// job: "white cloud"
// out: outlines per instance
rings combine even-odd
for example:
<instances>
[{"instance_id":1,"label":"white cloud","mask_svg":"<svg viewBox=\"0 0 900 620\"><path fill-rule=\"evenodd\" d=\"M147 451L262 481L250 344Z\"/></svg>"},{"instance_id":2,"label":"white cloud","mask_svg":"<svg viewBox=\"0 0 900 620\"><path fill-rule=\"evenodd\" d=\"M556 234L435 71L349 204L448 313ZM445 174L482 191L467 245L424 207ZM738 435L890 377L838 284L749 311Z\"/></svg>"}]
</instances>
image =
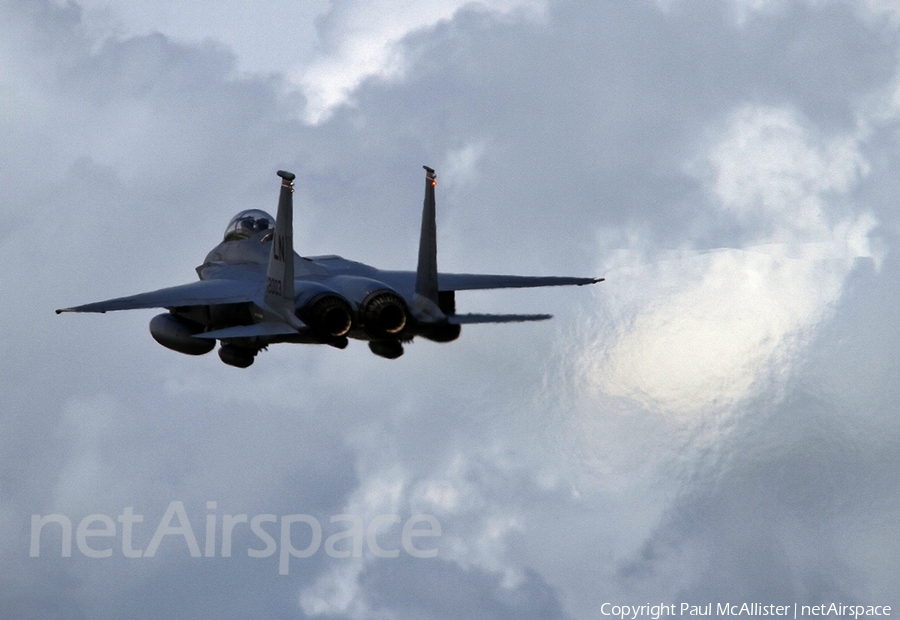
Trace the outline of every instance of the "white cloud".
<instances>
[{"instance_id":1,"label":"white cloud","mask_svg":"<svg viewBox=\"0 0 900 620\"><path fill-rule=\"evenodd\" d=\"M527 582L522 568L509 552L509 536L525 531L515 504L528 501L526 497L518 497L511 489L527 490L537 495L553 493L545 485L531 479L530 472L520 466L508 468L498 464L497 455L479 451L479 454L456 454L431 474L416 478L413 474L389 465L368 473L360 472L362 482L343 509L347 513L361 516L366 525L378 514L397 514L403 516L425 514L434 516L441 525L441 535L431 542L439 551L435 562L452 562L462 574L481 574L495 576L501 589L514 590ZM305 612L311 615L344 614L352 618L372 618L376 608L370 598L374 594L364 586L366 571L376 570L377 559L367 552L360 558L348 558L333 565L313 583L301 589L299 600ZM422 570L429 570L428 561L419 559ZM384 451L397 457L388 446Z\"/></svg>"},{"instance_id":2,"label":"white cloud","mask_svg":"<svg viewBox=\"0 0 900 620\"><path fill-rule=\"evenodd\" d=\"M846 194L859 179L869 171L869 167L860 154L856 136L845 136L817 142L791 110L747 105L734 115L724 137L708 154L708 161L715 177L711 189L723 210L736 213L751 220L772 221L772 225L780 229L796 230L800 241L827 236L827 213L823 202L832 194Z\"/></svg>"},{"instance_id":3,"label":"white cloud","mask_svg":"<svg viewBox=\"0 0 900 620\"><path fill-rule=\"evenodd\" d=\"M876 223L870 214L855 215L844 206L848 193L868 169L852 136L816 140L793 111L747 105L733 114L724 133L709 150L706 159L711 175L706 184L717 208L738 218L746 228L756 231L756 238L742 247L709 252L683 251L655 264L645 264L637 254L625 253L629 275L646 291L619 310L629 325L620 334L596 343L594 351L602 350L602 360L593 367L591 378L595 388L609 395L629 398L653 410L684 416L723 411L756 392L771 389L770 380L789 374L795 356L841 293L843 282L857 256L872 257L867 236Z\"/></svg>"},{"instance_id":4,"label":"white cloud","mask_svg":"<svg viewBox=\"0 0 900 620\"><path fill-rule=\"evenodd\" d=\"M478 175L478 166L485 154L486 144L485 140L468 141L462 148L453 150L446 155L445 161L441 168L444 175L453 180L453 184L458 185L471 184Z\"/></svg>"},{"instance_id":5,"label":"white cloud","mask_svg":"<svg viewBox=\"0 0 900 620\"><path fill-rule=\"evenodd\" d=\"M469 0L429 0L425 2L410 2L342 0L334 3L324 22L328 25L326 34L319 33L325 41L323 50L315 61L291 71L291 79L303 92L308 99L304 117L308 123L315 124L327 119L335 108L350 101L354 90L366 79L372 77L388 80L401 78L406 70L406 57L401 42L407 35L449 19L462 8L475 8L506 16L514 15L532 18L543 12L545 0L491 0L480 2Z\"/></svg>"}]
</instances>

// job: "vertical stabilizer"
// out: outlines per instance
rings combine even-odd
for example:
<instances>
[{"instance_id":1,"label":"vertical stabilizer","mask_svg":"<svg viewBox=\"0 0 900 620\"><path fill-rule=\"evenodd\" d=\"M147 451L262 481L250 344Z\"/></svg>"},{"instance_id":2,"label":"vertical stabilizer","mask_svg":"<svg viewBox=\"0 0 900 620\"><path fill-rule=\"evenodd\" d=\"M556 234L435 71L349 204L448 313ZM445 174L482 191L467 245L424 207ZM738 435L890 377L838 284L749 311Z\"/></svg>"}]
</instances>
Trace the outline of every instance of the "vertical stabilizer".
<instances>
[{"instance_id":1,"label":"vertical stabilizer","mask_svg":"<svg viewBox=\"0 0 900 620\"><path fill-rule=\"evenodd\" d=\"M267 272L267 280L265 301L268 306L283 316L293 316L294 310L294 255L292 239L292 201L294 173L278 171L278 175L282 180L270 257Z\"/></svg>"},{"instance_id":2,"label":"vertical stabilizer","mask_svg":"<svg viewBox=\"0 0 900 620\"><path fill-rule=\"evenodd\" d=\"M438 282L436 232L435 189L437 184L435 171L427 166L422 166L426 171L426 179L425 194L422 217L417 271L416 276L415 293L438 305Z\"/></svg>"}]
</instances>

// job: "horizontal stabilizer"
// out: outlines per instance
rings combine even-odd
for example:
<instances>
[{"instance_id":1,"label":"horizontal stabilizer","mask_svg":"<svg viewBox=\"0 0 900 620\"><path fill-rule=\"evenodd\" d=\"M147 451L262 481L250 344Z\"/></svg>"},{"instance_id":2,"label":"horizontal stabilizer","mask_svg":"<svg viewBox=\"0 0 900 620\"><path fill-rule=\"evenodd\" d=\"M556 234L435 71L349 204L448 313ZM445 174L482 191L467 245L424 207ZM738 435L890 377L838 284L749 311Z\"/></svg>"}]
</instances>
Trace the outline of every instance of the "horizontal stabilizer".
<instances>
[{"instance_id":1,"label":"horizontal stabilizer","mask_svg":"<svg viewBox=\"0 0 900 620\"><path fill-rule=\"evenodd\" d=\"M57 314L64 312L83 312L104 313L108 311L154 308L169 308L251 302L259 292L260 285L255 282L223 279L199 281L140 294L56 310Z\"/></svg>"},{"instance_id":2,"label":"horizontal stabilizer","mask_svg":"<svg viewBox=\"0 0 900 620\"><path fill-rule=\"evenodd\" d=\"M452 315L448 317L448 322L455 325L472 324L520 322L537 321L546 320L552 318L552 315L546 314L510 314L506 315L490 314L464 314L462 315Z\"/></svg>"},{"instance_id":3,"label":"horizontal stabilizer","mask_svg":"<svg viewBox=\"0 0 900 620\"><path fill-rule=\"evenodd\" d=\"M464 274L442 273L438 277L440 291L476 290L511 288L523 288L574 285L582 286L602 282L603 278L547 276L488 275L482 274Z\"/></svg>"},{"instance_id":4,"label":"horizontal stabilizer","mask_svg":"<svg viewBox=\"0 0 900 620\"><path fill-rule=\"evenodd\" d=\"M285 335L293 335L298 333L298 331L286 323L276 322L262 322L256 324L231 327L203 333L197 334L193 337L204 339L221 339L244 338L261 337Z\"/></svg>"}]
</instances>

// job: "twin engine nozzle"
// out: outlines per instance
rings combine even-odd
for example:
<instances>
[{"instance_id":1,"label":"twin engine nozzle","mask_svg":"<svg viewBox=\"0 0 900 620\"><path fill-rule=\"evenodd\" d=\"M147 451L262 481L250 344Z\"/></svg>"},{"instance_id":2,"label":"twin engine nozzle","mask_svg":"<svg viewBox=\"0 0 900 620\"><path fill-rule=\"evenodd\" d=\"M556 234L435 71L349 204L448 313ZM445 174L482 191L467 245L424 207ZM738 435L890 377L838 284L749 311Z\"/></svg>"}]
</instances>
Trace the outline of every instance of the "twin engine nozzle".
<instances>
[{"instance_id":1,"label":"twin engine nozzle","mask_svg":"<svg viewBox=\"0 0 900 620\"><path fill-rule=\"evenodd\" d=\"M322 292L314 296L298 310L297 316L317 334L326 338L341 338L350 332L355 326L361 328L366 335L374 339L384 339L395 338L407 326L408 314L404 300L395 292L383 289L370 293L359 305L355 320L351 304L343 297L336 293Z\"/></svg>"}]
</instances>

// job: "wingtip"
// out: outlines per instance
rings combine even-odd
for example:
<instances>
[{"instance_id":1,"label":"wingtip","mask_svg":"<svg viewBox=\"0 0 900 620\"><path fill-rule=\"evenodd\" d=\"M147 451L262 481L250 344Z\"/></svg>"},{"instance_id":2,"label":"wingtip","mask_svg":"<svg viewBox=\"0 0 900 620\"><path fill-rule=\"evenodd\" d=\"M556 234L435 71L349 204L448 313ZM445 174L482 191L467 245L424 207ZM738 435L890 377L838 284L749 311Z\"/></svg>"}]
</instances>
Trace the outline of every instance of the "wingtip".
<instances>
[{"instance_id":1,"label":"wingtip","mask_svg":"<svg viewBox=\"0 0 900 620\"><path fill-rule=\"evenodd\" d=\"M93 304L87 304L86 306L82 306L66 308L58 309L55 310L55 314L68 313L90 312L102 314L106 314L106 310L96 310L84 309Z\"/></svg>"}]
</instances>

